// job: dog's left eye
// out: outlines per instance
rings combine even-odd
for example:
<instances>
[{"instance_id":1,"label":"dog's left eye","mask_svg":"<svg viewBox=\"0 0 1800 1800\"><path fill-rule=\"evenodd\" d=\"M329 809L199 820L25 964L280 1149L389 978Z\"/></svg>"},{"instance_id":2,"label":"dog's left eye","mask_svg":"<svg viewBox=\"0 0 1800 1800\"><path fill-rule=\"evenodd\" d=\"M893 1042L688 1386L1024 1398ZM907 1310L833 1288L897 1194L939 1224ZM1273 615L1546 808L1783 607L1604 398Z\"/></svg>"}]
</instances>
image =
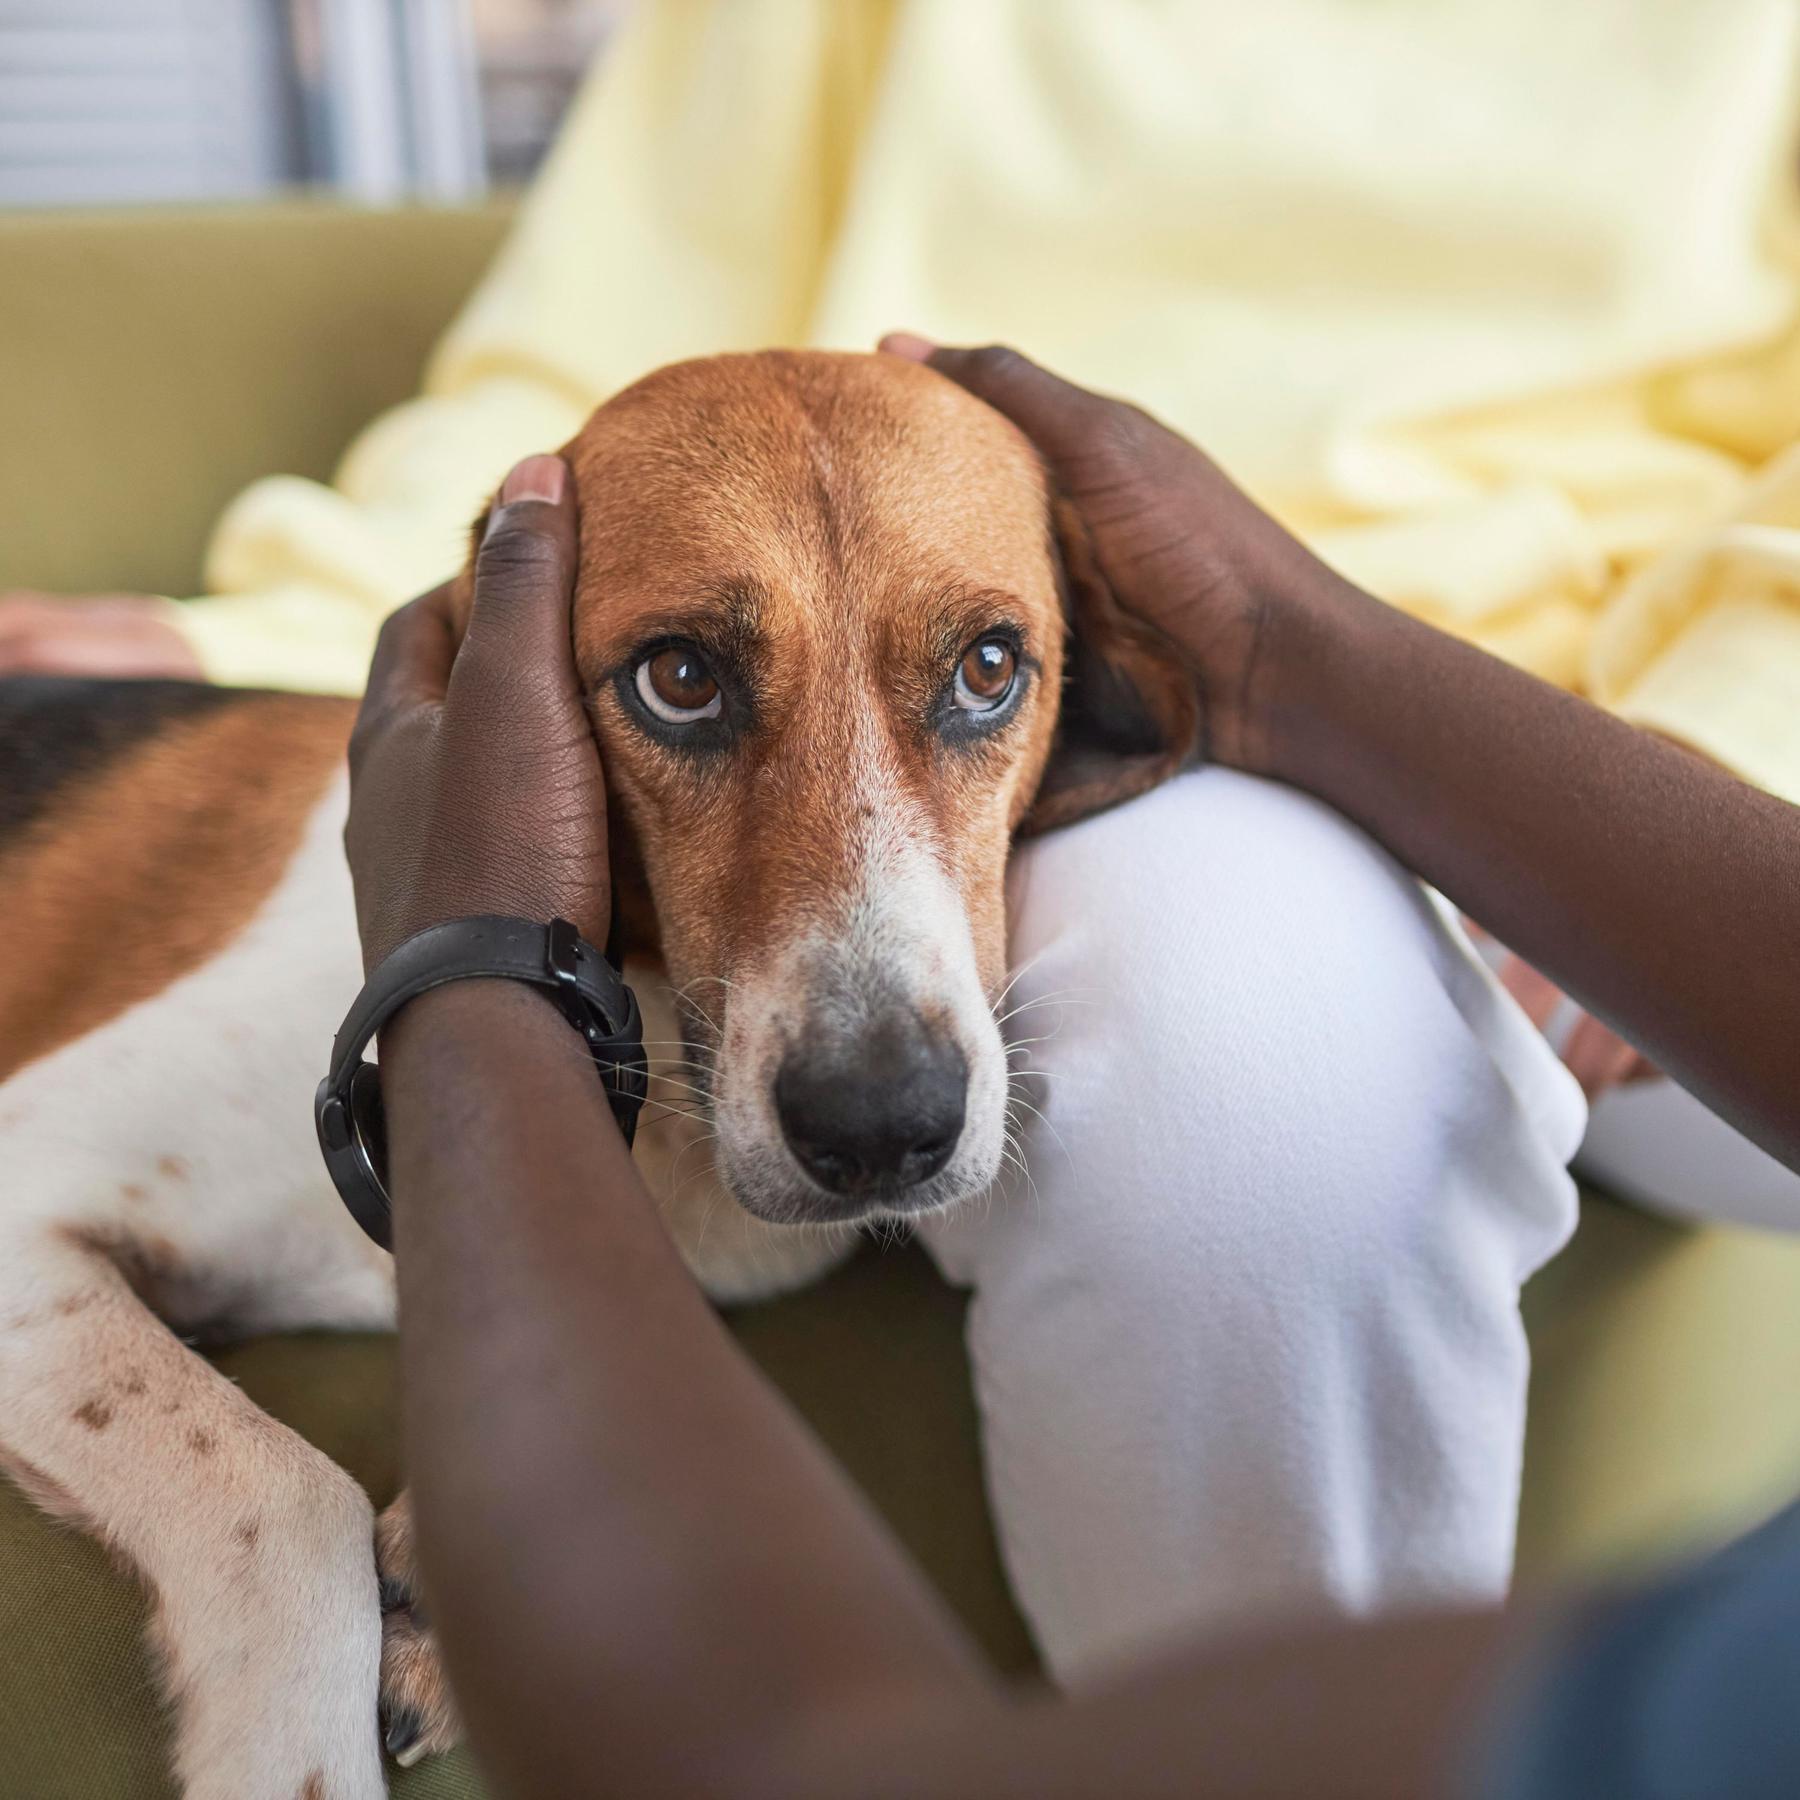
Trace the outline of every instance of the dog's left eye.
<instances>
[{"instance_id":1,"label":"dog's left eye","mask_svg":"<svg viewBox=\"0 0 1800 1800\"><path fill-rule=\"evenodd\" d=\"M980 712L996 710L1006 700L1013 687L1017 672L1017 653L1005 638L990 636L977 641L966 650L959 664L954 685L954 704L966 711Z\"/></svg>"},{"instance_id":2,"label":"dog's left eye","mask_svg":"<svg viewBox=\"0 0 1800 1800\"><path fill-rule=\"evenodd\" d=\"M696 650L679 645L669 646L646 657L635 670L635 686L638 697L653 716L669 724L686 724L719 716L723 706L720 686Z\"/></svg>"}]
</instances>

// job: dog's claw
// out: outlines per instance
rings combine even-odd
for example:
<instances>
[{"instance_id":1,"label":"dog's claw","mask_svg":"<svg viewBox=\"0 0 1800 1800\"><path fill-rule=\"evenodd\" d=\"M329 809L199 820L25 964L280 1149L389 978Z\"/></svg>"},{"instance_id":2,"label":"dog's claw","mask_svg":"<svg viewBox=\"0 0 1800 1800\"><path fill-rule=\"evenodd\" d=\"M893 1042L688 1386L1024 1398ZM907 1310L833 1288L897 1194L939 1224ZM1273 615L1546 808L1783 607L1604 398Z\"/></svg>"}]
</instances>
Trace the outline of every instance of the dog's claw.
<instances>
[{"instance_id":1,"label":"dog's claw","mask_svg":"<svg viewBox=\"0 0 1800 1800\"><path fill-rule=\"evenodd\" d=\"M423 1721L419 1713L408 1707L395 1712L389 1720L384 1739L387 1750L401 1767L410 1767L426 1753L421 1739Z\"/></svg>"}]
</instances>

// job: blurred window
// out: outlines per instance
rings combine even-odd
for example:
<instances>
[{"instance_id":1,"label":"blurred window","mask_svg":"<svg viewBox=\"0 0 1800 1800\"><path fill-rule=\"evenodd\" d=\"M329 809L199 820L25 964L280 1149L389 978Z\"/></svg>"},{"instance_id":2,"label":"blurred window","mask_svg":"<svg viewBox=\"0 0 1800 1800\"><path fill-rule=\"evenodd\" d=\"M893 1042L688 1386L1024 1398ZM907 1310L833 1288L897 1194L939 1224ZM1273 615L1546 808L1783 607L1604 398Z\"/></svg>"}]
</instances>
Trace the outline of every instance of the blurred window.
<instances>
[{"instance_id":1,"label":"blurred window","mask_svg":"<svg viewBox=\"0 0 1800 1800\"><path fill-rule=\"evenodd\" d=\"M250 197L295 184L325 186L364 201L467 198L493 183L523 180L540 160L580 79L631 0L0 0L0 207L195 201Z\"/></svg>"},{"instance_id":2,"label":"blurred window","mask_svg":"<svg viewBox=\"0 0 1800 1800\"><path fill-rule=\"evenodd\" d=\"M225 197L257 192L287 177L294 163L296 116L276 8L249 0L0 0L0 204L11 206L96 201L122 202Z\"/></svg>"},{"instance_id":3,"label":"blurred window","mask_svg":"<svg viewBox=\"0 0 1800 1800\"><path fill-rule=\"evenodd\" d=\"M625 11L630 0L473 0L472 10L479 57L480 91L489 176L496 183L519 182L531 173L547 147L583 73Z\"/></svg>"}]
</instances>

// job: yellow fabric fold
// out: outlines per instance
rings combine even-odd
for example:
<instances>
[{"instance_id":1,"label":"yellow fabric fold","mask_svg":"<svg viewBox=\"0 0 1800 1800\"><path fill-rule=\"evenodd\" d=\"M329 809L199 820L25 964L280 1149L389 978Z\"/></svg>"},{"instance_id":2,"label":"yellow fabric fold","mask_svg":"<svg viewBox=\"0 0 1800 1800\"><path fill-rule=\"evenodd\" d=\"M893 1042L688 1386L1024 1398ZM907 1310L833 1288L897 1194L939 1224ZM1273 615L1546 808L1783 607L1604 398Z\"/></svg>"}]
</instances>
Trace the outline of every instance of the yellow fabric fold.
<instances>
[{"instance_id":1,"label":"yellow fabric fold","mask_svg":"<svg viewBox=\"0 0 1800 1800\"><path fill-rule=\"evenodd\" d=\"M616 387L670 358L770 342L864 347L896 325L954 341L1012 340L1079 380L1138 398L1194 438L1325 554L1385 597L1701 747L1752 778L1800 795L1800 717L1788 702L1800 592L1723 523L1788 531L1794 522L1751 477L1800 431L1799 0L1383 0L1190 0L1177 7L1083 0L646 0L586 88L504 251L437 351L420 399L373 425L351 449L333 487L281 480L253 487L220 521L207 571L219 599L194 603L188 630L215 674L294 685L353 686L381 613L455 565L469 518L515 456L559 442Z\"/></svg>"},{"instance_id":2,"label":"yellow fabric fold","mask_svg":"<svg viewBox=\"0 0 1800 1800\"><path fill-rule=\"evenodd\" d=\"M1690 743L1754 781L1800 803L1800 446L1793 446L1765 468L1728 517L1644 568L1622 585L1593 639L1585 672L1593 697L1634 722Z\"/></svg>"}]
</instances>

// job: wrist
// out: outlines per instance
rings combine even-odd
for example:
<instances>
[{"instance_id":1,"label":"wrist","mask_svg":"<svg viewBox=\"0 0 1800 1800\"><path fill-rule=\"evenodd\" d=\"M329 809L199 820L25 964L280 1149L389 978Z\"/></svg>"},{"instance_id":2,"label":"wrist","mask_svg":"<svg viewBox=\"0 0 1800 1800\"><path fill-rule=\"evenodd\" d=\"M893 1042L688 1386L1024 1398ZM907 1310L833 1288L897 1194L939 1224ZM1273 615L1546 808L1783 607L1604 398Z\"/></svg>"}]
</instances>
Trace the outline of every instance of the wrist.
<instances>
[{"instance_id":1,"label":"wrist","mask_svg":"<svg viewBox=\"0 0 1800 1800\"><path fill-rule=\"evenodd\" d=\"M648 1086L637 1001L614 967L561 916L544 926L514 915L478 915L451 920L417 933L388 955L372 972L335 1036L328 1068L315 1093L314 1119L326 1167L345 1204L368 1235L386 1249L392 1240L384 1091L394 1085L417 1102L423 1072L470 1064L504 1065L553 1041L561 1045L557 1062L585 1061L628 1145ZM449 1007L426 1003L457 989L492 989L497 983L523 988L530 1012L518 1008L519 995L482 994ZM363 1060L363 1051L378 1032L385 1052L381 1069ZM557 1019L536 998L550 1001Z\"/></svg>"},{"instance_id":2,"label":"wrist","mask_svg":"<svg viewBox=\"0 0 1800 1800\"><path fill-rule=\"evenodd\" d=\"M1328 797L1333 777L1354 745L1353 704L1379 674L1390 626L1401 616L1321 564L1314 564L1305 581L1286 584L1281 593L1260 599L1254 646L1244 682L1237 767Z\"/></svg>"}]
</instances>

